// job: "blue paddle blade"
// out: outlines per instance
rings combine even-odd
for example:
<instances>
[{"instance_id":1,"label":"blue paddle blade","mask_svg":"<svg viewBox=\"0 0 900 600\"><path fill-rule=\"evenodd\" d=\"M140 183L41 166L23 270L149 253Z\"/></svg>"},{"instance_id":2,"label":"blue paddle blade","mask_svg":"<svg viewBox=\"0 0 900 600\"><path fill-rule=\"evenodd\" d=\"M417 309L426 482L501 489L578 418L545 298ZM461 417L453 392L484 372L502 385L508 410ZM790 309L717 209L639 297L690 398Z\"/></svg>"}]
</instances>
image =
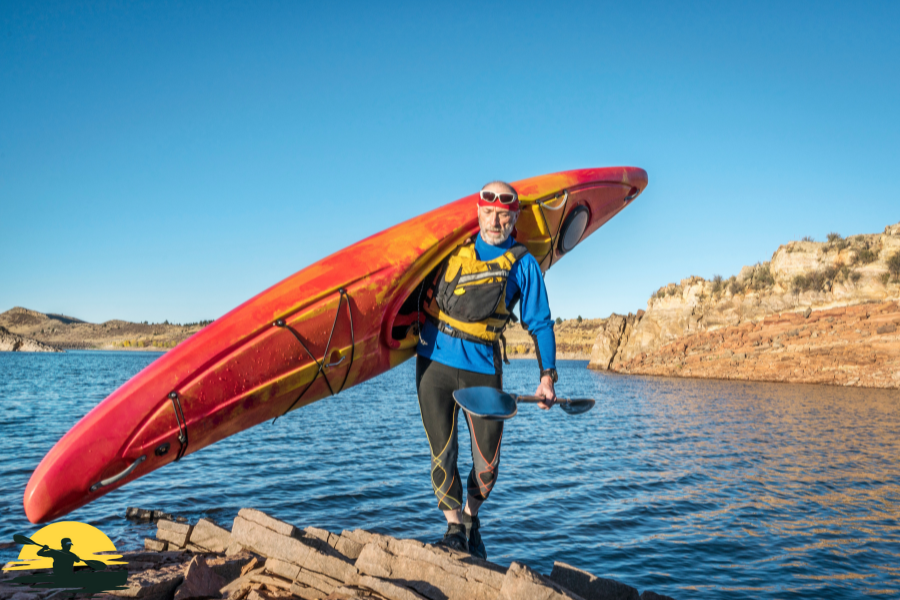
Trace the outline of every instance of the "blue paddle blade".
<instances>
[{"instance_id":1,"label":"blue paddle blade","mask_svg":"<svg viewBox=\"0 0 900 600\"><path fill-rule=\"evenodd\" d=\"M507 420L517 415L517 403L515 397L500 390L488 387L474 387L461 389L453 392L454 399L461 408L471 415L490 420Z\"/></svg>"}]
</instances>

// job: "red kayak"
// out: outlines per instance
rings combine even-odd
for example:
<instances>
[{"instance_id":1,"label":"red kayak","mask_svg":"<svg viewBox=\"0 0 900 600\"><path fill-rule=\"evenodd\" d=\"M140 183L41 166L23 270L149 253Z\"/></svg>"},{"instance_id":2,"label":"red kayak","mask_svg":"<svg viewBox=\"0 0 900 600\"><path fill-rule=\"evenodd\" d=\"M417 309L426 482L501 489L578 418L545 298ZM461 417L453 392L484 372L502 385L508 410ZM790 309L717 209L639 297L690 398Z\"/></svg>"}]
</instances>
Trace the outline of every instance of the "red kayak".
<instances>
[{"instance_id":1,"label":"red kayak","mask_svg":"<svg viewBox=\"0 0 900 600\"><path fill-rule=\"evenodd\" d=\"M29 480L23 500L28 519L35 524L55 519L135 479L231 435L379 375L414 356L417 342L416 305L420 284L456 246L477 232L476 193L383 231L331 255L289 277L229 312L150 364L83 417L45 456ZM544 272L637 197L647 185L647 172L634 166L566 171L514 182L523 209L514 235L539 261Z\"/></svg>"}]
</instances>

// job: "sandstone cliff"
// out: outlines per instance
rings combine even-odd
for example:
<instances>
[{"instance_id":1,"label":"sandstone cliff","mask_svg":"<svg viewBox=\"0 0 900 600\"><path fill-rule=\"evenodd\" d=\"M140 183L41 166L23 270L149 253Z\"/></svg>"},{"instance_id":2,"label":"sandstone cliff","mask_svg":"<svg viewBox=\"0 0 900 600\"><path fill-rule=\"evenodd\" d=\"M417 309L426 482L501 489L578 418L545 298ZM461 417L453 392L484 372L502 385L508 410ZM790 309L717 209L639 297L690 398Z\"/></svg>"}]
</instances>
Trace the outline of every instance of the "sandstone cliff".
<instances>
[{"instance_id":1,"label":"sandstone cliff","mask_svg":"<svg viewBox=\"0 0 900 600\"><path fill-rule=\"evenodd\" d=\"M744 267L739 274L726 280L715 278L711 282L695 276L660 288L648 301L646 314L634 317L633 322L613 314L598 334L592 350L590 367L636 373L683 374L672 364L661 370L659 366L671 358L669 344L694 336L719 331L725 338L734 335L734 328L763 322L776 315L789 321L792 315L816 316L811 323L830 318L841 322L829 328L828 336L845 342L861 355L877 355L871 344L887 345L880 350L890 366L892 332L879 334L887 337L859 336L860 328L847 329L852 320L859 318L854 311L827 312L835 309L869 303L878 304L869 311L896 315L891 309L900 299L900 227L899 223L886 228L883 234L859 235L844 239L832 233L827 242L801 241L781 245L768 262ZM833 347L808 343L800 349L771 348L782 352L781 362L792 364L777 375L769 366L757 371L748 366L743 370L724 367L720 370L691 370L692 375L730 378L740 372L742 379L784 380L783 373L813 368L810 364L802 365L797 352L834 351ZM896 388L899 382L890 377L809 378L795 374L788 380L817 381ZM886 317L885 327L893 323L893 317Z\"/></svg>"},{"instance_id":2,"label":"sandstone cliff","mask_svg":"<svg viewBox=\"0 0 900 600\"><path fill-rule=\"evenodd\" d=\"M61 352L58 349L33 339L12 333L0 325L0 352Z\"/></svg>"}]
</instances>

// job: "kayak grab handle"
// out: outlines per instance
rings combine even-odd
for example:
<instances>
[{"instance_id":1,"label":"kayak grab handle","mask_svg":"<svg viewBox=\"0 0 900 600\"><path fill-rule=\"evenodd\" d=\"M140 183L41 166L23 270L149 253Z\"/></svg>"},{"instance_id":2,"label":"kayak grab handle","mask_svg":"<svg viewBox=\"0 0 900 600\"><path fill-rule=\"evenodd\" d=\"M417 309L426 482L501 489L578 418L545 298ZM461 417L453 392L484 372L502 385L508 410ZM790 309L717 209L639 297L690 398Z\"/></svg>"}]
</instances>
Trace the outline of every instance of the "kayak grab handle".
<instances>
[{"instance_id":1,"label":"kayak grab handle","mask_svg":"<svg viewBox=\"0 0 900 600\"><path fill-rule=\"evenodd\" d=\"M113 484L127 476L141 463L146 459L146 455L142 455L133 463L123 471L109 478L99 481L101 482L96 483L90 487L90 491L93 492L99 489Z\"/></svg>"},{"instance_id":2,"label":"kayak grab handle","mask_svg":"<svg viewBox=\"0 0 900 600\"><path fill-rule=\"evenodd\" d=\"M347 355L343 355L340 359L335 362L327 363L324 366L327 368L331 368L340 365L347 357Z\"/></svg>"}]
</instances>

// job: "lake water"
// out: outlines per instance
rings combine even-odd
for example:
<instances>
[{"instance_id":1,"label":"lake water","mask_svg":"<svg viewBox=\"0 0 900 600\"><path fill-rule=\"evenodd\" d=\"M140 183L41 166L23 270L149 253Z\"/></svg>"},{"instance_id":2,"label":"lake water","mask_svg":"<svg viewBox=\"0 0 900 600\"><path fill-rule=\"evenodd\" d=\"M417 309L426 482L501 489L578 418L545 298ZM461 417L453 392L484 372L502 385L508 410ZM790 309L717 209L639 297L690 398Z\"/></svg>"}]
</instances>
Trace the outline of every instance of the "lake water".
<instances>
[{"instance_id":1,"label":"lake water","mask_svg":"<svg viewBox=\"0 0 900 600\"><path fill-rule=\"evenodd\" d=\"M547 574L556 559L600 575L678 598L857 598L867 595L900 596L900 466L899 392L796 385L688 380L591 373L583 361L564 361L559 365L561 395L597 398L596 409L578 417L525 405L506 426L498 485L482 512L482 528L490 559L503 565L517 559ZM360 528L426 541L438 540L446 529L429 485L429 452L415 397L413 360L387 374L328 399L232 437L140 479L65 517L99 526L122 549L137 549L156 529L124 519L126 506L159 509L194 520L206 516L228 526L241 507L254 507L299 526L316 525L333 531ZM130 377L160 355L154 353L73 351L63 354L0 353L0 541L39 530L25 519L21 499L29 476L42 457L79 418ZM537 379L536 361L514 361L505 374L506 390L532 394ZM18 547L0 551L4 562L17 557ZM460 445L469 446L464 426Z\"/></svg>"}]
</instances>

